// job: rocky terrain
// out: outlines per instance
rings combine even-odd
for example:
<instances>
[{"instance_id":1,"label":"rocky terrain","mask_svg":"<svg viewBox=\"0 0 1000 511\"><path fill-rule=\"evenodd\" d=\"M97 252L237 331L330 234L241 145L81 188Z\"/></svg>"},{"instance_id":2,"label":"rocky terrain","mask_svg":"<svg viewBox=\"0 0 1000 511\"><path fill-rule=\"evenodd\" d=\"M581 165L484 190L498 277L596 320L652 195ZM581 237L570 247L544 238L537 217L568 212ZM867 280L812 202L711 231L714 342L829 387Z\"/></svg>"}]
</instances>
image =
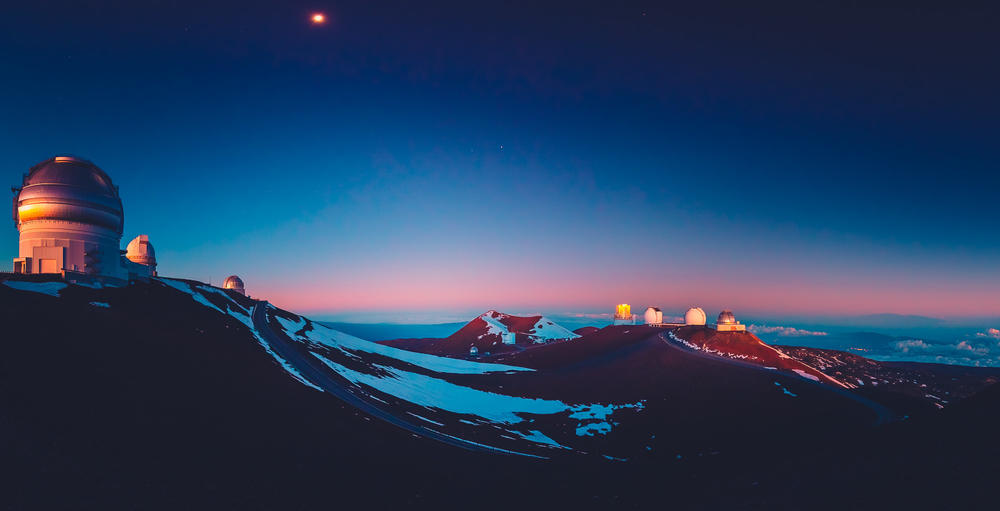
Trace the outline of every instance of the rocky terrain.
<instances>
[{"instance_id":1,"label":"rocky terrain","mask_svg":"<svg viewBox=\"0 0 1000 511\"><path fill-rule=\"evenodd\" d=\"M1000 381L1000 368L961 366L914 362L894 362L878 361L843 351L791 346L774 346L781 352L851 386L857 392L881 401L891 402L893 406L909 413L918 413L929 408L941 409L954 402L967 398L989 386Z\"/></svg>"}]
</instances>

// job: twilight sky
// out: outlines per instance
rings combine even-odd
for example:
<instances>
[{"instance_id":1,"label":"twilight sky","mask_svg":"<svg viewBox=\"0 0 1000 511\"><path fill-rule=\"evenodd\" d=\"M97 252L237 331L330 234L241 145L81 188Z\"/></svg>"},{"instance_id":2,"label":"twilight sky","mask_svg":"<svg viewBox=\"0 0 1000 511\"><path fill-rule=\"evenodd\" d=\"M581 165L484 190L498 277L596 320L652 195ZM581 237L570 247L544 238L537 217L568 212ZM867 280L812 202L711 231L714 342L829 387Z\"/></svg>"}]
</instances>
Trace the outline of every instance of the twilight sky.
<instances>
[{"instance_id":1,"label":"twilight sky","mask_svg":"<svg viewBox=\"0 0 1000 511\"><path fill-rule=\"evenodd\" d=\"M373 313L467 311L608 311L620 301L682 310L691 304L755 314L848 314L888 312L943 316L1000 316L998 124L1000 117L1000 16L996 7L836 7L786 3L616 3L372 2L19 2L0 11L0 170L13 186L32 164L56 154L75 154L95 161L119 184L126 212L125 239L149 233L163 274L219 282L231 272L244 277L250 293L299 312L363 318ZM11 221L0 246L3 261L16 257L16 231ZM324 26L310 26L309 15L320 10L328 16Z\"/></svg>"}]
</instances>

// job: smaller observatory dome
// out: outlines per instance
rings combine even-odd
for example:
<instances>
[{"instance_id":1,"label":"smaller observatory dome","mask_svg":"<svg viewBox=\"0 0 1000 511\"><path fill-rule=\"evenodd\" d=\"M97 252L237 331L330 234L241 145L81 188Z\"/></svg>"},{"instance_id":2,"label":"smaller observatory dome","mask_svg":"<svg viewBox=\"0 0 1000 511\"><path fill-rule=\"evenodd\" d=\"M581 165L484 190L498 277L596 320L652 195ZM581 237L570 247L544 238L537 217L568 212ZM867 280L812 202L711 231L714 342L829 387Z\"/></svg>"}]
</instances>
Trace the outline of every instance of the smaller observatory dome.
<instances>
[{"instance_id":1,"label":"smaller observatory dome","mask_svg":"<svg viewBox=\"0 0 1000 511\"><path fill-rule=\"evenodd\" d=\"M717 324L724 325L729 325L736 324L735 316L731 310L723 310L718 317Z\"/></svg>"},{"instance_id":2,"label":"smaller observatory dome","mask_svg":"<svg viewBox=\"0 0 1000 511\"><path fill-rule=\"evenodd\" d=\"M245 295L245 290L244 283L241 278L235 275L231 275L224 280L223 287L225 289L229 289Z\"/></svg>"},{"instance_id":3,"label":"smaller observatory dome","mask_svg":"<svg viewBox=\"0 0 1000 511\"><path fill-rule=\"evenodd\" d=\"M688 310L685 315L685 324L688 325L699 325L697 326L705 325L707 321L707 316L703 309L699 307L695 307Z\"/></svg>"},{"instance_id":4,"label":"smaller observatory dome","mask_svg":"<svg viewBox=\"0 0 1000 511\"><path fill-rule=\"evenodd\" d=\"M644 322L648 325L657 325L663 323L662 316L663 318L662 312L659 308L653 307L648 307L644 313Z\"/></svg>"},{"instance_id":5,"label":"smaller observatory dome","mask_svg":"<svg viewBox=\"0 0 1000 511\"><path fill-rule=\"evenodd\" d=\"M149 266L156 266L155 250L149 240L148 235L139 235L127 244L126 258L133 262Z\"/></svg>"}]
</instances>

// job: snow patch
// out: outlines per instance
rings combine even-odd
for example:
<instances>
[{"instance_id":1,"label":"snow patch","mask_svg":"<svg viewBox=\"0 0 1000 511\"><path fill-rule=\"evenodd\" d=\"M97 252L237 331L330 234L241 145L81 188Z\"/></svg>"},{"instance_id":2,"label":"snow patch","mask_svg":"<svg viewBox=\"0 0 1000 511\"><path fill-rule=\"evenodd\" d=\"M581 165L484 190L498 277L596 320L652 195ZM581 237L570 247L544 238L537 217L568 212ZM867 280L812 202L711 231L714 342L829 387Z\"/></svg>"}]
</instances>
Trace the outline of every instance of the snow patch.
<instances>
[{"instance_id":1,"label":"snow patch","mask_svg":"<svg viewBox=\"0 0 1000 511\"><path fill-rule=\"evenodd\" d=\"M183 293L187 294L200 304L226 315L227 313L206 299L201 293L197 292L191 284L184 282L166 278L157 278L158 281Z\"/></svg>"},{"instance_id":2,"label":"snow patch","mask_svg":"<svg viewBox=\"0 0 1000 511\"><path fill-rule=\"evenodd\" d=\"M60 292L68 286L65 282L39 282L11 281L4 281L4 285L15 290L33 292L56 297L60 297Z\"/></svg>"},{"instance_id":3,"label":"snow patch","mask_svg":"<svg viewBox=\"0 0 1000 511\"><path fill-rule=\"evenodd\" d=\"M572 449L559 443L537 430L531 430L525 433L515 430L511 430L510 432L522 438L547 447L559 449Z\"/></svg>"},{"instance_id":4,"label":"snow patch","mask_svg":"<svg viewBox=\"0 0 1000 511\"><path fill-rule=\"evenodd\" d=\"M314 353L313 355L331 369L356 385L364 385L379 391L427 408L443 410L458 414L475 415L498 423L509 424L519 423L525 419L519 414L553 414L565 411L570 407L561 401L516 397L473 389L421 374L410 372L379 364L372 364L384 377L364 373L342 366Z\"/></svg>"},{"instance_id":5,"label":"snow patch","mask_svg":"<svg viewBox=\"0 0 1000 511\"><path fill-rule=\"evenodd\" d=\"M818 377L803 370L799 369L792 369L792 371L802 377L810 380L819 382L820 381Z\"/></svg>"},{"instance_id":6,"label":"snow patch","mask_svg":"<svg viewBox=\"0 0 1000 511\"><path fill-rule=\"evenodd\" d=\"M457 374L484 374L494 372L523 371L533 371L533 369L494 363L482 363L408 351L364 340L313 322L313 329L305 333L304 338L310 341L340 350L351 356L354 356L346 350L373 353L412 364L435 372ZM278 316L276 318L290 338L295 338L295 332L301 330L305 321L295 322Z\"/></svg>"},{"instance_id":7,"label":"snow patch","mask_svg":"<svg viewBox=\"0 0 1000 511\"><path fill-rule=\"evenodd\" d=\"M417 414L410 412L406 412L410 415L424 421L444 428L445 424L438 422L432 420Z\"/></svg>"}]
</instances>

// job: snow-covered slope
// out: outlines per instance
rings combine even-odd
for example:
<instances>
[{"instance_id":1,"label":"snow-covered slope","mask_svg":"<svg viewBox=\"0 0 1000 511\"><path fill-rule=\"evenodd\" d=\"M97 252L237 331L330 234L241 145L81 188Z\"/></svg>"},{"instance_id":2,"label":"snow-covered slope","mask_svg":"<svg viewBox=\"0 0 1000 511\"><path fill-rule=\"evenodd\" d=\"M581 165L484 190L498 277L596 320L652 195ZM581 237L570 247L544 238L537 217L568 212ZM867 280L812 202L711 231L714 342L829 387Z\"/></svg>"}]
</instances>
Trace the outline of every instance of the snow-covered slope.
<instances>
[{"instance_id":1,"label":"snow-covered slope","mask_svg":"<svg viewBox=\"0 0 1000 511\"><path fill-rule=\"evenodd\" d=\"M490 310L478 317L467 325L471 331L465 334L478 333L477 339L499 340L505 334L513 334L521 336L530 342L541 343L553 340L570 339L580 336L542 316L535 316L521 317Z\"/></svg>"},{"instance_id":2,"label":"snow-covered slope","mask_svg":"<svg viewBox=\"0 0 1000 511\"><path fill-rule=\"evenodd\" d=\"M551 451L581 452L578 439L608 434L616 423L611 417L620 417L624 410L633 413L641 412L643 403L579 403L504 392L485 377L492 375L514 375L534 370L516 366L476 362L411 352L366 341L278 309L269 309L269 315L282 334L334 373L351 384L356 394L401 417L418 420L422 426L442 434L499 451L545 457Z\"/></svg>"},{"instance_id":3,"label":"snow-covered slope","mask_svg":"<svg viewBox=\"0 0 1000 511\"><path fill-rule=\"evenodd\" d=\"M477 362L412 352L366 341L265 304L269 329L285 339L294 352L318 363L330 373L317 373L315 364L305 368L300 358L280 355L283 346L276 346L252 319L254 303L239 303L246 297L194 282L160 278L160 283L190 296L196 303L233 318L246 326L267 354L294 379L315 390L326 391L332 380L363 401L405 423L418 424L421 429L494 451L531 456L549 457L553 452L591 452L594 438L609 435L624 413L640 413L644 403L576 402L504 393L487 380L477 381L474 377L529 372L533 369L509 365ZM518 324L498 314L486 328L505 329ZM537 328L564 335L553 323ZM533 326L544 320L535 319Z\"/></svg>"},{"instance_id":4,"label":"snow-covered slope","mask_svg":"<svg viewBox=\"0 0 1000 511\"><path fill-rule=\"evenodd\" d=\"M525 347L557 341L577 339L580 335L569 330L541 315L531 316L517 316L490 310L475 318L449 337L442 339L410 339L383 341L382 344L425 353L448 356L469 356L470 348L475 347L479 355L515 351Z\"/></svg>"}]
</instances>

